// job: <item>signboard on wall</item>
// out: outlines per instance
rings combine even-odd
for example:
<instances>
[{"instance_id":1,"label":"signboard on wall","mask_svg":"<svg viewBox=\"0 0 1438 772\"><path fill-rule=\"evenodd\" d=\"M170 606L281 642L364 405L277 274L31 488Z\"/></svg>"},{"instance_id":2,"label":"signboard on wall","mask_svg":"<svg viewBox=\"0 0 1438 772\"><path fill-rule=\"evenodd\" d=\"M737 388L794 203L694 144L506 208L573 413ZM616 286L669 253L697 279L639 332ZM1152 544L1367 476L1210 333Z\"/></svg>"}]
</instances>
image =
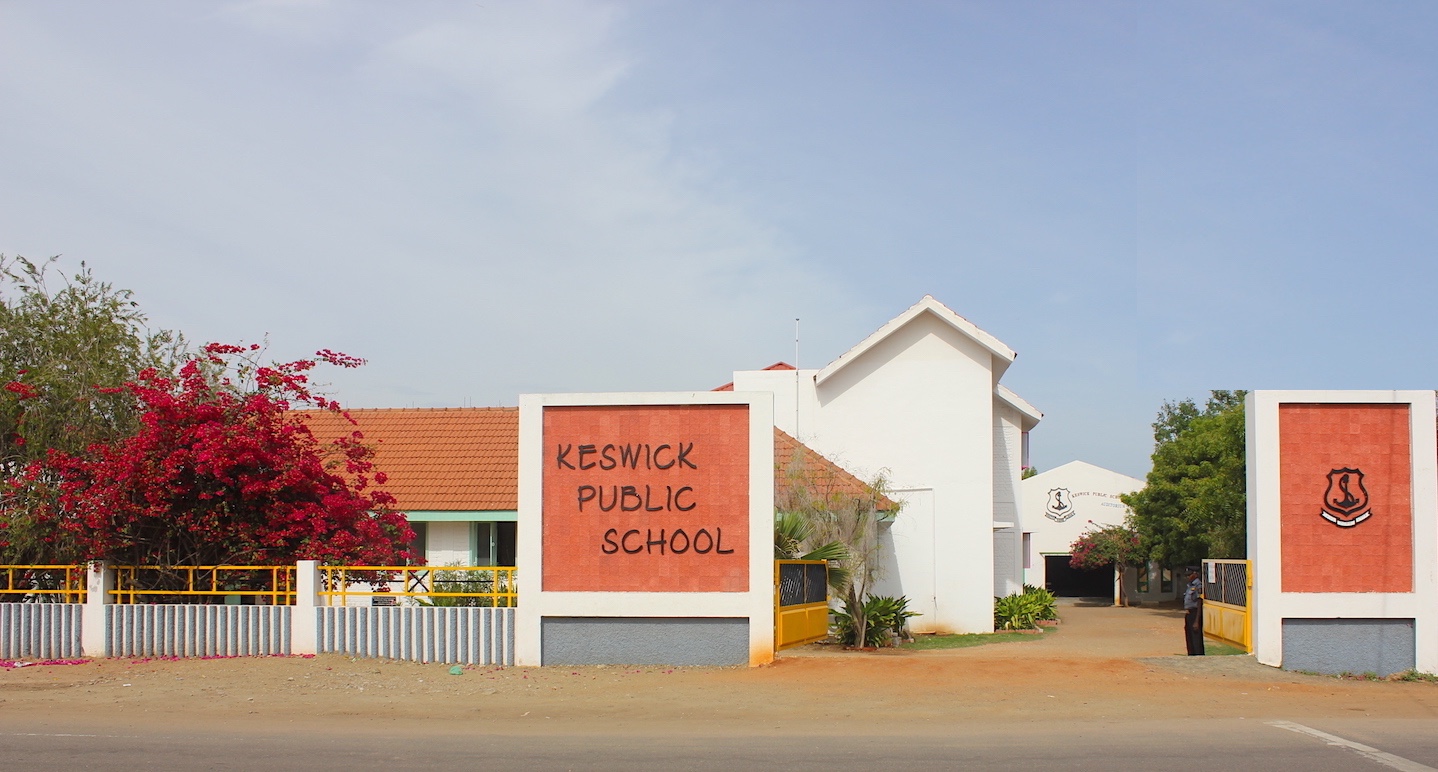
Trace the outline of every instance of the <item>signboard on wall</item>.
<instances>
[{"instance_id":1,"label":"signboard on wall","mask_svg":"<svg viewBox=\"0 0 1438 772\"><path fill-rule=\"evenodd\" d=\"M1412 466L1410 434L1410 405L1406 404L1283 404L1278 407L1283 592L1410 592L1413 588Z\"/></svg>"},{"instance_id":2,"label":"signboard on wall","mask_svg":"<svg viewBox=\"0 0 1438 772\"><path fill-rule=\"evenodd\" d=\"M746 592L749 588L749 408L742 405L651 405L551 407L544 411L543 536L544 565L543 584L545 591L682 592Z\"/></svg>"}]
</instances>

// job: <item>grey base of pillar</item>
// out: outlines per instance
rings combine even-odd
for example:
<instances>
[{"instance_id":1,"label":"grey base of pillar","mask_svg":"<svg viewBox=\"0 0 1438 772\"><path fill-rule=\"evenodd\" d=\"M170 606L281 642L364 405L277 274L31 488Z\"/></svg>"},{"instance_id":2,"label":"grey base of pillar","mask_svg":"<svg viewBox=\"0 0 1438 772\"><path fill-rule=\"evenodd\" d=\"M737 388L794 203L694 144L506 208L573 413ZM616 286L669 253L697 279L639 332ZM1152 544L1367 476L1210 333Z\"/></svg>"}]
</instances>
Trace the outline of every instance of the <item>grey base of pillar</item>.
<instances>
[{"instance_id":1,"label":"grey base of pillar","mask_svg":"<svg viewBox=\"0 0 1438 772\"><path fill-rule=\"evenodd\" d=\"M542 648L542 664L553 665L744 665L749 663L749 620L745 618L628 618L606 617L546 617L541 620Z\"/></svg>"},{"instance_id":2,"label":"grey base of pillar","mask_svg":"<svg viewBox=\"0 0 1438 772\"><path fill-rule=\"evenodd\" d=\"M1282 620L1283 669L1335 675L1345 673L1370 673L1386 676L1414 669L1416 657L1414 619L1310 619L1288 618Z\"/></svg>"}]
</instances>

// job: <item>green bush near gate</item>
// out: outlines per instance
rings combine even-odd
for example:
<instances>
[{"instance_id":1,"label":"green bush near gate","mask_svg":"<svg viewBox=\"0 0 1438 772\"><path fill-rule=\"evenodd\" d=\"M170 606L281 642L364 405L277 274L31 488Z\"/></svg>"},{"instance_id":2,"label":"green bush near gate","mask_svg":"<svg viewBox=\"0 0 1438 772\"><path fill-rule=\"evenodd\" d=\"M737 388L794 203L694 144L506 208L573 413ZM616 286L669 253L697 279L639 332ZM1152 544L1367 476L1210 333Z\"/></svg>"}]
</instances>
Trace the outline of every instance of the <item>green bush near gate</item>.
<instances>
[{"instance_id":1,"label":"green bush near gate","mask_svg":"<svg viewBox=\"0 0 1438 772\"><path fill-rule=\"evenodd\" d=\"M895 637L904 635L908 619L920 614L906 610L909 602L908 597L869 596L864 602L862 610L867 622L865 626L864 640L862 644L857 643L857 628L851 615L842 610L830 610L834 620L835 634L841 644L875 647L888 645Z\"/></svg>"},{"instance_id":2,"label":"green bush near gate","mask_svg":"<svg viewBox=\"0 0 1438 772\"><path fill-rule=\"evenodd\" d=\"M994 624L996 630L1020 630L1035 629L1039 628L1038 621L1057 620L1055 596L1046 589L1025 585L1024 592L995 599L994 612Z\"/></svg>"},{"instance_id":3,"label":"green bush near gate","mask_svg":"<svg viewBox=\"0 0 1438 772\"><path fill-rule=\"evenodd\" d=\"M1030 602L1036 606L1038 621L1051 621L1059 619L1056 611L1057 601L1056 596L1045 588L1024 584L1023 595L1032 598Z\"/></svg>"}]
</instances>

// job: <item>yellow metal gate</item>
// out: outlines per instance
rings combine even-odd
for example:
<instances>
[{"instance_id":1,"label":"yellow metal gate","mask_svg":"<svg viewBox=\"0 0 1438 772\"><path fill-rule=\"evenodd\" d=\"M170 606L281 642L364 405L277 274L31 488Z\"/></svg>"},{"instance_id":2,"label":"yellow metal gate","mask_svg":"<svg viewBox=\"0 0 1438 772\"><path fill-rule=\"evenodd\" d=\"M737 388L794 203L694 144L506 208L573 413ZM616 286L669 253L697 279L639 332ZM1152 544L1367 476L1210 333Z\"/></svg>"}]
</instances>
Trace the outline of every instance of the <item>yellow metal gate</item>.
<instances>
[{"instance_id":1,"label":"yellow metal gate","mask_svg":"<svg viewBox=\"0 0 1438 772\"><path fill-rule=\"evenodd\" d=\"M1205 636L1242 648L1247 652L1252 653L1251 594L1252 590L1251 563L1247 560L1204 560L1201 578L1204 584L1203 625Z\"/></svg>"},{"instance_id":2,"label":"yellow metal gate","mask_svg":"<svg viewBox=\"0 0 1438 772\"><path fill-rule=\"evenodd\" d=\"M776 560L775 565L775 647L781 649L800 645L823 639L828 635L829 617L827 586L827 561L799 560Z\"/></svg>"}]
</instances>

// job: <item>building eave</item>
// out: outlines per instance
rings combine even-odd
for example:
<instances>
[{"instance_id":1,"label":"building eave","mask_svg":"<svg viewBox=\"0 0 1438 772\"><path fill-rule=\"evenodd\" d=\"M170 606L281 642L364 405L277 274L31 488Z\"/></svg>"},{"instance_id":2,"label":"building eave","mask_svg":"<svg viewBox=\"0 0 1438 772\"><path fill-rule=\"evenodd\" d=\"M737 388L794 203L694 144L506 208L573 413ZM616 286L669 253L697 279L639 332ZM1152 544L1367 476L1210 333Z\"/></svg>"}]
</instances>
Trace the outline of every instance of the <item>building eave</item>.
<instances>
[{"instance_id":1,"label":"building eave","mask_svg":"<svg viewBox=\"0 0 1438 772\"><path fill-rule=\"evenodd\" d=\"M1021 397L1006 387L1000 385L995 388L995 397L1016 410L1023 416L1022 431L1028 431L1035 427L1043 418L1043 413Z\"/></svg>"}]
</instances>

